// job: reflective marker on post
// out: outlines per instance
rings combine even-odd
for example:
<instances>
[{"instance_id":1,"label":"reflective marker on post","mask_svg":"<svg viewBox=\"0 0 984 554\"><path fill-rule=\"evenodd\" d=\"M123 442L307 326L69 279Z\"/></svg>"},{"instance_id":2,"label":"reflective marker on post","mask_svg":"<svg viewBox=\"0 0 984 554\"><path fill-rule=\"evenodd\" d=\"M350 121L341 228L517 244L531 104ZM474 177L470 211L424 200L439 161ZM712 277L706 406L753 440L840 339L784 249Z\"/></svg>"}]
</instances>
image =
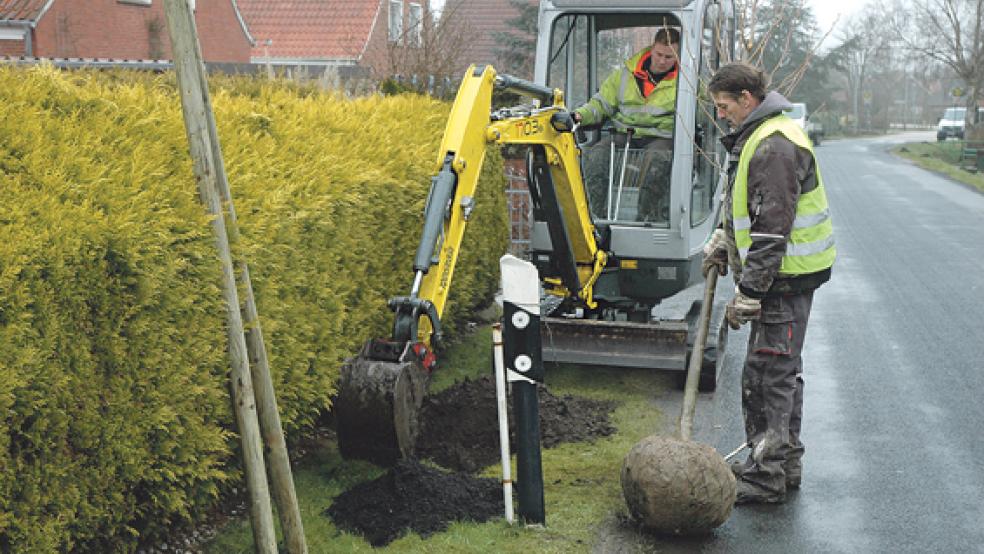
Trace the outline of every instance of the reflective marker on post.
<instances>
[{"instance_id":1,"label":"reflective marker on post","mask_svg":"<svg viewBox=\"0 0 984 554\"><path fill-rule=\"evenodd\" d=\"M533 264L505 254L500 260L503 295L503 348L508 380L512 385L514 416L516 420L516 434L518 515L528 523L545 524L544 496L540 447L540 433L537 390L537 384L543 381L544 373L540 332L539 297L539 282L537 270Z\"/></svg>"},{"instance_id":2,"label":"reflective marker on post","mask_svg":"<svg viewBox=\"0 0 984 554\"><path fill-rule=\"evenodd\" d=\"M497 409L499 425L503 494L506 521L511 524L514 520L511 467L511 459L509 443L509 434L507 416L507 407L506 384L501 324L496 322L493 326L493 346Z\"/></svg>"}]
</instances>

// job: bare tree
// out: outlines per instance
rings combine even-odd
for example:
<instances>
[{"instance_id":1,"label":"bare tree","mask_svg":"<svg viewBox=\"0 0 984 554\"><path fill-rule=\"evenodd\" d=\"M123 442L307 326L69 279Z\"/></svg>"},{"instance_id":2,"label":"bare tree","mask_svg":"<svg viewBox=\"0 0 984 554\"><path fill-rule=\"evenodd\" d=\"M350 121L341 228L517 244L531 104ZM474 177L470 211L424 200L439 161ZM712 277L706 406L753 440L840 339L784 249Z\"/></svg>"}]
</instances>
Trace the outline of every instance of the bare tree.
<instances>
[{"instance_id":1,"label":"bare tree","mask_svg":"<svg viewBox=\"0 0 984 554\"><path fill-rule=\"evenodd\" d=\"M862 124L862 120L867 120L864 102L866 90L866 82L875 59L887 50L893 38L880 30L885 28L885 22L881 11L877 8L868 9L848 20L838 35L841 44L831 51L830 57L835 67L839 69L846 78L849 98L853 119L853 126L856 132ZM866 126L870 127L870 120Z\"/></svg>"},{"instance_id":2,"label":"bare tree","mask_svg":"<svg viewBox=\"0 0 984 554\"><path fill-rule=\"evenodd\" d=\"M437 18L427 2L425 10L419 19L408 18L399 35L386 42L382 50L373 53L383 58L383 78L399 78L407 88L412 88L423 91L428 90L428 81L450 77L455 84L461 76L457 74L462 66L462 56L466 49L470 35L470 27L451 17L458 6L454 5L446 6L445 11Z\"/></svg>"},{"instance_id":3,"label":"bare tree","mask_svg":"<svg viewBox=\"0 0 984 554\"><path fill-rule=\"evenodd\" d=\"M492 33L499 45L495 52L503 64L502 70L507 73L529 79L533 77L534 62L537 34L538 3L530 0L510 0L510 6L515 10L516 16L506 21L509 26L508 31L503 32L499 31Z\"/></svg>"},{"instance_id":4,"label":"bare tree","mask_svg":"<svg viewBox=\"0 0 984 554\"><path fill-rule=\"evenodd\" d=\"M984 98L984 0L895 0L890 9L890 24L899 41L907 48L923 57L947 65L967 86L966 103L967 107L966 120L969 128L977 119L977 107Z\"/></svg>"},{"instance_id":5,"label":"bare tree","mask_svg":"<svg viewBox=\"0 0 984 554\"><path fill-rule=\"evenodd\" d=\"M811 9L805 0L737 0L736 5L738 59L762 69L768 74L776 89L785 95L792 95L816 60L820 44L831 32L833 27L822 32L817 25Z\"/></svg>"}]
</instances>

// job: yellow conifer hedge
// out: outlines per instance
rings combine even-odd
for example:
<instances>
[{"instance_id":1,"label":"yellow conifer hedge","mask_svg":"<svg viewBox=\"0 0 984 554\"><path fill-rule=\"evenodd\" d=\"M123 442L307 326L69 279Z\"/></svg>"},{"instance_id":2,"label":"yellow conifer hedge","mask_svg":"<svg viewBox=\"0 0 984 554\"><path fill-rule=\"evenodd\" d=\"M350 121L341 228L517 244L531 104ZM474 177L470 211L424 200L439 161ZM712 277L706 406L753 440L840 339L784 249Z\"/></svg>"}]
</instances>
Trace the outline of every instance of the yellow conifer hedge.
<instances>
[{"instance_id":1,"label":"yellow conifer hedge","mask_svg":"<svg viewBox=\"0 0 984 554\"><path fill-rule=\"evenodd\" d=\"M50 68L19 69L0 66L0 410L6 424L0 434L0 551L128 551L172 523L197 518L224 486L238 479L228 395L224 308L219 289L219 267L206 214L198 202L173 76L117 73L63 73ZM303 88L228 78L212 83L213 103L242 236L236 248L249 262L284 424L291 433L301 433L328 404L339 365L368 337L387 335L391 319L384 300L407 291L423 206L449 106L421 96L346 98ZM487 160L477 206L456 275L448 322L488 300L497 283L497 263L509 236L500 161L494 154Z\"/></svg>"}]
</instances>

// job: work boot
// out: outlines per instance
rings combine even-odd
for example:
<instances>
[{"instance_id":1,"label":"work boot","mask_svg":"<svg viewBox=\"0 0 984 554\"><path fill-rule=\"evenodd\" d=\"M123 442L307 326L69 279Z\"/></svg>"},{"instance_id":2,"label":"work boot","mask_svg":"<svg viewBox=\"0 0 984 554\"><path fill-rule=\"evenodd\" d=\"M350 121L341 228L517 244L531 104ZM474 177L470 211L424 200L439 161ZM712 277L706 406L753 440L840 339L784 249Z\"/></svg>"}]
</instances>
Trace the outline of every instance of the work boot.
<instances>
[{"instance_id":1,"label":"work boot","mask_svg":"<svg viewBox=\"0 0 984 554\"><path fill-rule=\"evenodd\" d=\"M787 488L792 488L796 489L800 488L802 475L802 462L799 458L785 461L782 465L785 475L785 483Z\"/></svg>"},{"instance_id":2,"label":"work boot","mask_svg":"<svg viewBox=\"0 0 984 554\"><path fill-rule=\"evenodd\" d=\"M739 478L736 484L736 496L735 505L756 503L763 504L777 504L784 503L786 499L785 493L779 493L767 490L754 484Z\"/></svg>"}]
</instances>

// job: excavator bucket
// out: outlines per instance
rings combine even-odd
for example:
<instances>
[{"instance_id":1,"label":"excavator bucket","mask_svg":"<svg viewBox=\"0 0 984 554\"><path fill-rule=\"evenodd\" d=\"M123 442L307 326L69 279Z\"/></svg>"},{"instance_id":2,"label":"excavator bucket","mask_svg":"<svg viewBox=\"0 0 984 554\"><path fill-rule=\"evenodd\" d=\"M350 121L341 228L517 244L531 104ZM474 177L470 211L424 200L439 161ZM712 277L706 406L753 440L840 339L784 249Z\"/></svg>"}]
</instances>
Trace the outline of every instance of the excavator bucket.
<instances>
[{"instance_id":1,"label":"excavator bucket","mask_svg":"<svg viewBox=\"0 0 984 554\"><path fill-rule=\"evenodd\" d=\"M379 465L390 466L401 458L412 457L419 428L418 417L430 375L420 362L412 356L402 356L396 359L380 359L378 349L374 348L380 341L369 341L357 357L347 360L342 367L332 411L335 417L339 449L342 457L368 460Z\"/></svg>"},{"instance_id":2,"label":"excavator bucket","mask_svg":"<svg viewBox=\"0 0 984 554\"><path fill-rule=\"evenodd\" d=\"M544 361L633 368L685 370L687 353L688 326L686 321L658 321L646 323L570 318L545 317L541 319L541 332Z\"/></svg>"}]
</instances>

